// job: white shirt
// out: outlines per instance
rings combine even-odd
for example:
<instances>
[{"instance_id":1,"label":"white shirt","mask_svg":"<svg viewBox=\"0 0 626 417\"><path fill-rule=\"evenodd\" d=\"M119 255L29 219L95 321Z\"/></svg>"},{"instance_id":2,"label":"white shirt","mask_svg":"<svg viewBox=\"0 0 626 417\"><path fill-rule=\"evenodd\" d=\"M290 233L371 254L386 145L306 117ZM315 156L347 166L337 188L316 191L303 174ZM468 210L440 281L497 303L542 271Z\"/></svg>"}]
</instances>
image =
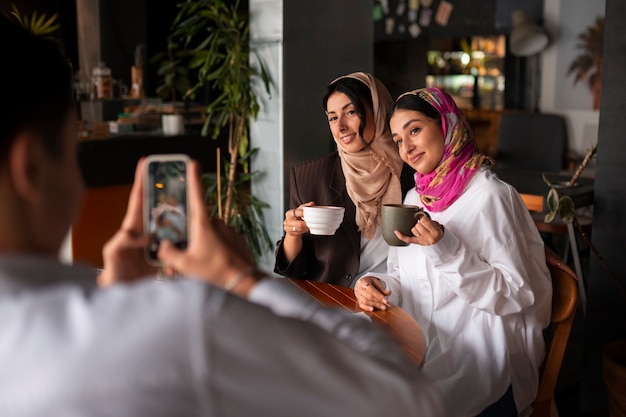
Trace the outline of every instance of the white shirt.
<instances>
[{"instance_id":1,"label":"white shirt","mask_svg":"<svg viewBox=\"0 0 626 417\"><path fill-rule=\"evenodd\" d=\"M283 280L264 280L256 286L251 295L254 304L211 286L190 280L166 283L145 282L134 285L119 285L106 290L93 289L93 271L84 268L63 266L54 261L33 257L0 257L0 415L4 417L61 416L291 416L324 416L439 415L437 397L431 385L386 333L368 321L348 313L326 308Z\"/></svg>"},{"instance_id":2,"label":"white shirt","mask_svg":"<svg viewBox=\"0 0 626 417\"><path fill-rule=\"evenodd\" d=\"M519 413L527 413L538 387L538 369L545 351L542 331L549 323L551 304L551 282L545 259L544 244L523 202L513 187L501 181L489 170L481 168L467 186L465 191L446 211L430 213L431 218L445 226L443 238L432 246L411 245L404 247L391 247L388 259L389 275L371 274L383 280L391 291L390 301L397 303L416 319L424 330L428 346L423 369L441 390L448 416L474 416L500 398L511 384ZM410 190L405 199L406 204L422 205L415 190Z\"/></svg>"}]
</instances>

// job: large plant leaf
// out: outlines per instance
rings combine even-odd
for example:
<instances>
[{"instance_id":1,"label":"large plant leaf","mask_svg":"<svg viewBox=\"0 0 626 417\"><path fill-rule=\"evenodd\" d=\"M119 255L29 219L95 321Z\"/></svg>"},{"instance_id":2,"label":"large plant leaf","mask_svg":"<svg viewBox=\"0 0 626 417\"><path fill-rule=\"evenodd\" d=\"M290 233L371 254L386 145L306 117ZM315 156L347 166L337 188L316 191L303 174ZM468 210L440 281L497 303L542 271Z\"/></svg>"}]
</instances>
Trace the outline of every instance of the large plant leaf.
<instances>
[{"instance_id":1,"label":"large plant leaf","mask_svg":"<svg viewBox=\"0 0 626 417\"><path fill-rule=\"evenodd\" d=\"M545 223L550 223L553 221L556 216L557 212L555 211L550 211L545 215L544 220Z\"/></svg>"},{"instance_id":2,"label":"large plant leaf","mask_svg":"<svg viewBox=\"0 0 626 417\"><path fill-rule=\"evenodd\" d=\"M58 18L58 13L55 13L48 18L46 13L38 13L35 9L30 17L26 14L21 13L18 7L13 2L10 14L17 22L21 26L32 33L33 35L38 36L46 37L59 29L61 25L57 22Z\"/></svg>"},{"instance_id":3,"label":"large plant leaf","mask_svg":"<svg viewBox=\"0 0 626 417\"><path fill-rule=\"evenodd\" d=\"M574 203L571 197L565 195L559 199L559 203L558 214L565 222L570 223L573 221L575 214L575 208Z\"/></svg>"},{"instance_id":4,"label":"large plant leaf","mask_svg":"<svg viewBox=\"0 0 626 417\"><path fill-rule=\"evenodd\" d=\"M552 212L557 212L559 208L559 195L555 188L550 188L546 198L546 203L549 211Z\"/></svg>"}]
</instances>

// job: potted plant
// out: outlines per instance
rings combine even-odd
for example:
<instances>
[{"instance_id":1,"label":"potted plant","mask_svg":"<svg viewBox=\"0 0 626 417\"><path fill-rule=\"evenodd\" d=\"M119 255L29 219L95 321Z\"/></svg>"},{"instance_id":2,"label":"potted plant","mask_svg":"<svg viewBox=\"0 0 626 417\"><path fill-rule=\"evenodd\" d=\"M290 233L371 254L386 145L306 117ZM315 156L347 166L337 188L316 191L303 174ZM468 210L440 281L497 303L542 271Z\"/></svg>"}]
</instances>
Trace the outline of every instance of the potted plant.
<instances>
[{"instance_id":1,"label":"potted plant","mask_svg":"<svg viewBox=\"0 0 626 417\"><path fill-rule=\"evenodd\" d=\"M609 412L610 417L626 415L626 340L618 340L608 344L604 349L602 363L604 380L607 389ZM550 188L547 197L548 212L545 218L545 222L549 223L558 215L567 223L571 223L589 247L626 301L626 290L623 285L589 237L584 231L577 218L573 200L569 196L560 194L557 187L544 176L544 180ZM580 165L574 173L567 186L575 186L576 182L591 159L597 153L597 144L589 149Z\"/></svg>"},{"instance_id":2,"label":"potted plant","mask_svg":"<svg viewBox=\"0 0 626 417\"><path fill-rule=\"evenodd\" d=\"M249 148L249 120L257 116L259 109L257 94L251 82L254 77L260 78L265 89L269 94L269 78L261 60L257 58L258 68L250 65L249 30L249 19L247 11L240 11L239 1L217 0L187 0L178 4L179 11L173 22L169 40L175 52L176 66L183 64L198 76L183 97L193 96L199 89L210 88L210 98L206 110L207 117L202 129L202 136L210 135L215 140L226 129L229 158L224 163L224 175L221 169L221 158L218 153L218 172L216 177L204 176L208 185L207 200L214 216L219 217L245 235L250 247L257 258L262 255L265 249L273 245L264 225L262 209L269 206L254 197L249 191L250 180L256 173L249 170L250 161L257 151Z\"/></svg>"},{"instance_id":3,"label":"potted plant","mask_svg":"<svg viewBox=\"0 0 626 417\"><path fill-rule=\"evenodd\" d=\"M159 65L157 72L161 82L156 89L156 93L158 97L164 100L169 100L176 104L178 98L183 97L187 94L191 87L188 70L185 61L186 55L184 51L180 50L180 45L174 38L167 38L167 46L166 50L156 54L151 58L151 63L158 63Z\"/></svg>"},{"instance_id":4,"label":"potted plant","mask_svg":"<svg viewBox=\"0 0 626 417\"><path fill-rule=\"evenodd\" d=\"M14 18L24 29L28 30L36 36L39 36L54 39L51 35L59 29L60 25L58 22L58 12L49 17L44 13L39 13L35 10L30 17L25 13L20 12L17 6L13 3L10 13L4 12L5 16Z\"/></svg>"},{"instance_id":5,"label":"potted plant","mask_svg":"<svg viewBox=\"0 0 626 417\"><path fill-rule=\"evenodd\" d=\"M588 86L593 96L593 110L599 109L601 88L603 55L604 35L604 17L598 17L593 25L588 27L578 35L579 42L577 47L581 52L570 64L567 73L568 75L575 74L574 85L583 80L587 79Z\"/></svg>"},{"instance_id":6,"label":"potted plant","mask_svg":"<svg viewBox=\"0 0 626 417\"><path fill-rule=\"evenodd\" d=\"M177 107L179 98L194 99L193 95L189 93L191 87L191 83L188 70L185 61L186 56L185 51L181 50L179 42L171 37L167 39L167 47L165 51L158 53L152 57L151 63L160 63L157 72L161 82L156 89L156 93L159 98L171 102L171 108L164 107L162 116L162 126L163 134L167 135L182 134L184 130L184 116Z\"/></svg>"}]
</instances>

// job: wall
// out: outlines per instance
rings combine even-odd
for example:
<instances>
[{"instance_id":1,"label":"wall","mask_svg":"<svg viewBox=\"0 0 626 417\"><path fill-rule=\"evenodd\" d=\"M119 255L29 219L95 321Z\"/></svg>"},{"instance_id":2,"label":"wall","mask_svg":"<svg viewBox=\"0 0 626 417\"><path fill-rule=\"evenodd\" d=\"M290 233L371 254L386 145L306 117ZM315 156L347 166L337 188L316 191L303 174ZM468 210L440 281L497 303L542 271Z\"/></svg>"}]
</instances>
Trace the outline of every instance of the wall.
<instances>
[{"instance_id":1,"label":"wall","mask_svg":"<svg viewBox=\"0 0 626 417\"><path fill-rule=\"evenodd\" d=\"M626 19L626 3L622 0L606 0L606 18L604 54L603 82L600 107L593 228L592 240L624 286L626 286L626 263L624 259L624 250L626 246L626 193L623 185L626 162L626 150L624 132L624 103L626 92L623 81L626 64L626 38L623 33L623 23ZM608 341L626 338L626 301L595 256L591 256L587 295L588 299L585 321L584 348L584 366L582 384L583 405L584 411L593 411L601 416L605 398L601 373L601 350Z\"/></svg>"},{"instance_id":2,"label":"wall","mask_svg":"<svg viewBox=\"0 0 626 417\"><path fill-rule=\"evenodd\" d=\"M144 0L135 0L131 2L122 0L76 0L77 8L77 23L80 69L85 77L90 77L92 69L101 61L105 62L112 71L113 78L123 80L126 85L130 85L131 67L134 63L134 53L136 45L141 43L146 44L146 4Z\"/></svg>"},{"instance_id":3,"label":"wall","mask_svg":"<svg viewBox=\"0 0 626 417\"><path fill-rule=\"evenodd\" d=\"M562 21L562 8L573 8L569 0L545 0L544 5L545 28L549 34L551 40L547 49L540 54L541 64L541 89L539 106L542 112L555 113L564 115L567 123L569 141L568 146L570 151L581 158L590 146L597 142L599 110L592 110L590 100L587 109L579 105L578 101L582 90L587 89L584 82L574 87L571 78L567 78L564 68L563 59L569 61L572 51L563 54L562 48L574 48L575 42L574 37L595 19L596 15L587 11L590 6L603 10L604 6L604 0L590 2L583 0L575 0L586 7L582 13L566 16L576 16L576 22ZM575 96L575 100L560 98L564 94L571 94L567 91L575 89L579 92ZM591 100L591 94L588 92L588 99ZM570 29L577 26L579 29Z\"/></svg>"},{"instance_id":4,"label":"wall","mask_svg":"<svg viewBox=\"0 0 626 417\"><path fill-rule=\"evenodd\" d=\"M254 178L252 182L252 193L261 200L270 204L269 208L263 210L266 229L274 242L282 233L281 223L284 210L283 197L286 188L283 182L284 163L283 158L284 131L282 110L284 85L283 74L283 0L250 0L249 6L250 14L250 36L251 48L264 62L272 80L270 96L265 93L257 80L254 85L259 95L261 106L257 119L250 122L250 146L262 149L252 162L253 170L263 172L262 177ZM268 253L260 262L266 271L273 270L273 253ZM254 61L254 53L250 57Z\"/></svg>"}]
</instances>

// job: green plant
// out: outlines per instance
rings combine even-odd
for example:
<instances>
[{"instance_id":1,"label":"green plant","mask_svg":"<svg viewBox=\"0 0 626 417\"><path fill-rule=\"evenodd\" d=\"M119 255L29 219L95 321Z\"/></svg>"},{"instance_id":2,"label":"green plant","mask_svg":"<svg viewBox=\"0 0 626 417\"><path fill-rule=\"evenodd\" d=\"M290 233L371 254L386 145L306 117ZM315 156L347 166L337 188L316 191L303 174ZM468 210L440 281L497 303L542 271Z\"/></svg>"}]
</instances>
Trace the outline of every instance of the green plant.
<instances>
[{"instance_id":1,"label":"green plant","mask_svg":"<svg viewBox=\"0 0 626 417\"><path fill-rule=\"evenodd\" d=\"M178 97L184 97L189 96L192 100L194 97L187 94L191 87L191 83L186 61L187 55L186 51L180 49L180 44L170 37L167 40L167 50L156 54L151 58L151 64L160 63L157 72L161 82L156 89L156 93L162 100L171 100L173 104L177 102Z\"/></svg>"},{"instance_id":2,"label":"green plant","mask_svg":"<svg viewBox=\"0 0 626 417\"><path fill-rule=\"evenodd\" d=\"M224 164L224 177L219 169L215 185L209 187L206 200L216 202L212 213L245 234L250 246L257 254L261 254L264 247L271 247L272 243L269 238L262 219L262 209L268 206L243 190L249 183L253 175L248 172L250 159L257 151L249 149L249 120L256 117L260 107L255 89L251 86L254 78L260 78L265 89L269 93L269 78L262 60L257 56L258 68L250 65L249 30L249 15L239 9L239 1L217 0L187 0L178 4L179 11L173 22L169 40L178 47L174 57L187 65L188 69L197 74L197 78L186 92L185 97L193 96L198 90L206 87L210 89L211 97L206 109L207 118L202 130L203 137L210 134L213 139L217 139L223 129L227 129L229 159Z\"/></svg>"},{"instance_id":3,"label":"green plant","mask_svg":"<svg viewBox=\"0 0 626 417\"><path fill-rule=\"evenodd\" d=\"M569 76L575 72L574 85L587 78L588 86L593 95L593 109L599 109L602 74L604 31L604 17L598 17L593 25L588 27L578 35L579 42L576 47L582 52L570 64L567 73Z\"/></svg>"},{"instance_id":4,"label":"green plant","mask_svg":"<svg viewBox=\"0 0 626 417\"><path fill-rule=\"evenodd\" d=\"M250 191L250 182L253 176L261 175L259 171L245 172L235 178L233 185L233 203L232 210L234 214L229 218L229 224L245 236L249 247L256 259L263 255L265 249L273 244L264 225L264 218L262 210L270 206L256 198ZM219 178L205 175L203 179L207 187L205 199L211 211L211 216L220 217L220 208L225 204L227 180L221 173ZM247 164L252 157L259 151L255 148L249 151L238 159L237 164L241 166ZM224 168L225 173L229 172L228 162Z\"/></svg>"},{"instance_id":5,"label":"green plant","mask_svg":"<svg viewBox=\"0 0 626 417\"><path fill-rule=\"evenodd\" d=\"M626 290L597 248L583 229L580 224L577 217L574 203L571 197L567 195L559 193L558 189L547 178L544 173L543 178L544 182L549 186L549 191L546 198L548 208L548 212L545 217L544 221L548 223L552 222L557 215L566 223L572 223L574 227L597 258L601 265L626 299ZM583 160L568 183L568 187L574 186L576 182L592 157L597 153L597 145L593 145L587 152Z\"/></svg>"},{"instance_id":6,"label":"green plant","mask_svg":"<svg viewBox=\"0 0 626 417\"><path fill-rule=\"evenodd\" d=\"M58 13L54 13L51 17L47 17L46 13L39 13L35 10L30 17L25 13L20 12L17 6L13 3L12 8L10 13L3 13L8 17L12 17L25 29L37 36L48 37L60 28L60 24L57 23L58 17Z\"/></svg>"}]
</instances>

